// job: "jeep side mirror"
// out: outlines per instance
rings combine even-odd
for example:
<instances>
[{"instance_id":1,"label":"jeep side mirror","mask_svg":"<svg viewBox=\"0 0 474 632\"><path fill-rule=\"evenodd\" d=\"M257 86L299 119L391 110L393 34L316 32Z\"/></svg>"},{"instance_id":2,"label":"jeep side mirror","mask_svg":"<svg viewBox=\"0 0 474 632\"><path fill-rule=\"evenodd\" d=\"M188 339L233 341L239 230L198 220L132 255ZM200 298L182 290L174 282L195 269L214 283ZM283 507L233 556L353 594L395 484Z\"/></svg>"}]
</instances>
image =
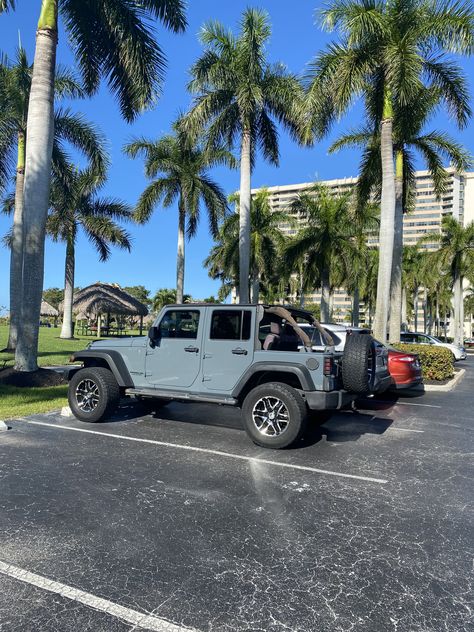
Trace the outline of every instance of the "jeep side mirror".
<instances>
[{"instance_id":1,"label":"jeep side mirror","mask_svg":"<svg viewBox=\"0 0 474 632\"><path fill-rule=\"evenodd\" d=\"M156 343L158 342L161 336L160 335L160 328L156 326L152 326L149 330L148 335L149 340L152 347L155 347Z\"/></svg>"}]
</instances>

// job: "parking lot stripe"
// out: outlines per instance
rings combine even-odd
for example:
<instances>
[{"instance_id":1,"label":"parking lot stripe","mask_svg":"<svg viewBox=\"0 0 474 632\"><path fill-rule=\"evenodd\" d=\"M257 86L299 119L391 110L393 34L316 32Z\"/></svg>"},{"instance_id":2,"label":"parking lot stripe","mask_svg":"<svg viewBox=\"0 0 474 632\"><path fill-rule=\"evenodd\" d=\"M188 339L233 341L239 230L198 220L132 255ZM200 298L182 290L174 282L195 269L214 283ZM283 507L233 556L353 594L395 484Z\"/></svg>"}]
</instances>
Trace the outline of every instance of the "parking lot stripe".
<instances>
[{"instance_id":1,"label":"parking lot stripe","mask_svg":"<svg viewBox=\"0 0 474 632\"><path fill-rule=\"evenodd\" d=\"M37 587L46 591L54 593L66 598L83 604L96 610L101 611L131 624L140 629L162 632L196 632L189 628L181 627L158 617L134 610L78 589L4 562L0 561L0 573L9 577Z\"/></svg>"},{"instance_id":2,"label":"parking lot stripe","mask_svg":"<svg viewBox=\"0 0 474 632\"><path fill-rule=\"evenodd\" d=\"M385 485L388 481L384 479L352 474L338 472L306 466L247 456L216 450L166 442L123 435L71 427L62 425L23 419L23 421L29 424L91 434L128 441L144 443L166 447L210 454L250 462L254 462L266 464L278 467L310 472L315 473L376 483Z\"/></svg>"},{"instance_id":3,"label":"parking lot stripe","mask_svg":"<svg viewBox=\"0 0 474 632\"><path fill-rule=\"evenodd\" d=\"M420 433L424 433L424 431L422 430L411 429L403 428L399 428L395 426L396 427L391 427L390 430L396 431L409 432Z\"/></svg>"},{"instance_id":4,"label":"parking lot stripe","mask_svg":"<svg viewBox=\"0 0 474 632\"><path fill-rule=\"evenodd\" d=\"M371 399L366 401L371 402L384 404L391 403L395 406L398 405L414 406L421 407L426 407L439 409L443 407L439 405L434 405L417 403L407 402L383 400L382 400Z\"/></svg>"}]
</instances>

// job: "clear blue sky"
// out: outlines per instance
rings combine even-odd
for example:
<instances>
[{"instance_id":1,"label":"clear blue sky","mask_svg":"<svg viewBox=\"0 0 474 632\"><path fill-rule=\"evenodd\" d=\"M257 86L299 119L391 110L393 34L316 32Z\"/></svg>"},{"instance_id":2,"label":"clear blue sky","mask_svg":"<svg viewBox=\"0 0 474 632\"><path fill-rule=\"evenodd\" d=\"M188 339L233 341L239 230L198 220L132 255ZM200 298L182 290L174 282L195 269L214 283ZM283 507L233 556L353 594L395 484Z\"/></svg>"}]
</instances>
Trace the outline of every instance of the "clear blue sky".
<instances>
[{"instance_id":1,"label":"clear blue sky","mask_svg":"<svg viewBox=\"0 0 474 632\"><path fill-rule=\"evenodd\" d=\"M121 198L133 204L145 186L142 163L122 156L121 148L134 134L156 138L167 132L178 111L187 108L190 98L186 90L189 67L202 51L197 37L201 25L210 18L236 29L240 14L249 4L248 0L189 0L188 15L189 27L184 35L171 35L162 28L158 28L158 38L167 55L168 65L162 97L154 111L144 114L132 125L128 125L121 119L114 100L105 87L92 100L75 102L72 106L100 126L108 139L112 162L109 179L103 194ZM131 254L114 251L108 263L99 263L94 250L82 236L77 247L76 285L83 286L99 280L127 285L143 284L153 292L160 287L174 287L177 231L176 209L157 209L150 223L142 227L130 227L134 245ZM279 168L272 167L259 158L252 181L254 187L285 184L357 175L359 158L356 152L345 151L335 155L328 155L327 148L338 134L360 122L361 108L357 107L337 125L328 139L311 149L298 148L283 131L281 137L281 159ZM278 0L264 0L254 5L269 11L273 30L269 51L271 61L282 61L294 72L303 72L307 63L332 37L320 30L315 22L315 10L322 4L315 0L299 0L289 3ZM10 56L14 55L20 30L22 43L33 60L35 29L41 0L17 0L18 11L0 17L1 39L0 50ZM207 231L207 224L203 221L197 237L187 244L185 291L200 299L217 292L218 284L209 279L201 264L212 243ZM65 246L48 241L46 247L45 279L44 287L63 287ZM471 127L459 134L441 113L429 127L449 130L474 153L474 137ZM0 306L9 305L8 286L9 253L0 245ZM238 173L219 169L213 174L228 194L238 188ZM72 58L65 33L61 31L58 55L58 63L72 65ZM9 229L9 219L0 215L0 236ZM462 63L469 77L474 75L474 63L472 59Z\"/></svg>"}]
</instances>

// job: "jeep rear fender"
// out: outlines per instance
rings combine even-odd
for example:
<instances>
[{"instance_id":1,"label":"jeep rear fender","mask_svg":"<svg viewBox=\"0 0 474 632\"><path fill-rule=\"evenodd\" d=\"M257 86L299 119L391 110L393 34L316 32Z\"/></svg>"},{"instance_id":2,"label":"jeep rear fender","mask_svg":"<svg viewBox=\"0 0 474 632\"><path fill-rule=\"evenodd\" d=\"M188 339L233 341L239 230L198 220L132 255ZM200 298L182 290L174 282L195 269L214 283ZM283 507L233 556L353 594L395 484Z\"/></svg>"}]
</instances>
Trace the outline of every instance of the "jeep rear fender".
<instances>
[{"instance_id":1,"label":"jeep rear fender","mask_svg":"<svg viewBox=\"0 0 474 632\"><path fill-rule=\"evenodd\" d=\"M309 371L305 366L282 362L260 362L252 365L248 368L232 391L232 397L238 398L245 389L247 385L254 375L258 373L272 373L293 374L298 380L302 390L309 391L315 390L315 386Z\"/></svg>"},{"instance_id":2,"label":"jeep rear fender","mask_svg":"<svg viewBox=\"0 0 474 632\"><path fill-rule=\"evenodd\" d=\"M120 387L133 388L134 384L127 367L120 353L114 350L90 350L74 352L70 358L75 361L79 360L83 362L85 366L104 366L110 369ZM72 375L77 371L70 371L69 380Z\"/></svg>"}]
</instances>

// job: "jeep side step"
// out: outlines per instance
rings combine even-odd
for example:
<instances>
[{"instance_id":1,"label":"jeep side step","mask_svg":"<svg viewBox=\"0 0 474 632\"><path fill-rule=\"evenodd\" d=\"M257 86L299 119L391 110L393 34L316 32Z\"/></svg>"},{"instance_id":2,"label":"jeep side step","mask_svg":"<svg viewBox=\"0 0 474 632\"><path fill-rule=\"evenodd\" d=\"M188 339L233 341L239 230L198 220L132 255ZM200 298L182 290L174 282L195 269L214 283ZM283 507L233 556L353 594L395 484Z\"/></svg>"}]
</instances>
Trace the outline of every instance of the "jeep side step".
<instances>
[{"instance_id":1,"label":"jeep side step","mask_svg":"<svg viewBox=\"0 0 474 632\"><path fill-rule=\"evenodd\" d=\"M210 394L206 393L194 393L175 391L164 389L149 389L129 388L125 390L125 395L132 395L155 398L161 398L185 401L193 401L207 403L214 403L226 405L235 406L239 403L236 398Z\"/></svg>"}]
</instances>

